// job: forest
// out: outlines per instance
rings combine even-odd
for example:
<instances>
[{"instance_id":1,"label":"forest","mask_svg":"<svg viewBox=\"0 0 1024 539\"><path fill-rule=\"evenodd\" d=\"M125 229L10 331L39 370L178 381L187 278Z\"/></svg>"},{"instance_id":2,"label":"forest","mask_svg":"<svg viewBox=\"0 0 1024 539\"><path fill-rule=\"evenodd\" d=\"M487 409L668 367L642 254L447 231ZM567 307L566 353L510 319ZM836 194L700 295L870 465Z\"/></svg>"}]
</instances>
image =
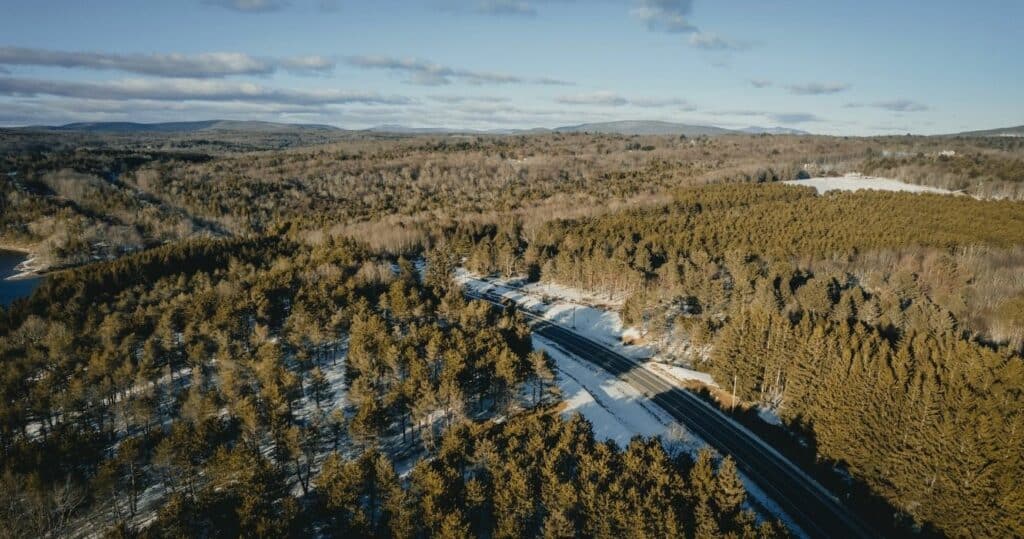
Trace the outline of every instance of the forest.
<instances>
[{"instance_id":1,"label":"forest","mask_svg":"<svg viewBox=\"0 0 1024 539\"><path fill-rule=\"evenodd\" d=\"M494 223L516 217L530 230L552 219L588 217L619 209L644 208L668 203L678 188L712 183L769 182L858 171L968 193L978 197L1020 200L1024 183L1024 144L1014 138L753 136L690 137L559 134L508 136L430 136L400 137L377 134L318 135L292 140L276 135L209 134L201 137L52 134L0 129L0 244L29 247L45 268L67 267L185 238L267 233L289 222L314 239L324 235L357 237L376 249L411 256L435 242L463 221Z\"/></svg>"},{"instance_id":2,"label":"forest","mask_svg":"<svg viewBox=\"0 0 1024 539\"><path fill-rule=\"evenodd\" d=\"M923 536L1024 536L1024 490L1016 480L1024 465L1024 143L1007 137L634 136L575 134L456 136L315 135L307 139L274 136L126 137L0 131L0 244L28 249L48 273L36 292L0 311L0 536L218 537L223 536L524 537L777 537L793 533L749 496L733 459L710 452L675 451L658 439L639 437L621 447L598 438L585 418L564 413L554 360L534 348L523 313L467 298L451 277L456 269L574 287L619 300L621 319L678 365L709 373L746 407L772 410L794 448L862 513L880 506L858 502L860 492L891 510L894 529ZM782 181L859 172L957 191L955 196L867 191L823 193Z\"/></svg>"},{"instance_id":3,"label":"forest","mask_svg":"<svg viewBox=\"0 0 1024 539\"><path fill-rule=\"evenodd\" d=\"M683 361L732 383L739 398L776 409L788 426L814 445L818 458L834 463L863 481L919 525L933 526L946 535L1016 536L1021 533L1024 492L1010 480L1024 467L1024 400L1021 300L1024 295L1024 210L1019 203L937 195L867 192L816 195L812 189L779 185L730 184L680 190L672 202L656 209L632 210L586 219L552 221L525 240L516 222L453 236L451 246L465 253L468 267L482 273L530 274L539 279L626 297L622 316L657 340L693 343Z\"/></svg>"},{"instance_id":4,"label":"forest","mask_svg":"<svg viewBox=\"0 0 1024 539\"><path fill-rule=\"evenodd\" d=\"M551 411L556 401L549 358L531 350L522 321L483 302L468 302L446 281L422 283L404 259L395 268L351 242L306 246L277 237L252 240L195 240L55 274L30 299L3 313L0 354L4 362L0 435L4 463L2 519L7 536L35 536L89 530L122 536L283 535L321 533L343 536L563 536L571 530L602 537L669 535L710 536L722 533L766 537L786 534L780 524L758 521L743 505L746 494L732 461L667 454L658 441L637 439L625 449L597 441L581 417L563 420ZM412 465L405 480L396 475L395 464ZM516 411L513 421L494 423L491 418ZM327 378L343 364L341 383Z\"/></svg>"}]
</instances>

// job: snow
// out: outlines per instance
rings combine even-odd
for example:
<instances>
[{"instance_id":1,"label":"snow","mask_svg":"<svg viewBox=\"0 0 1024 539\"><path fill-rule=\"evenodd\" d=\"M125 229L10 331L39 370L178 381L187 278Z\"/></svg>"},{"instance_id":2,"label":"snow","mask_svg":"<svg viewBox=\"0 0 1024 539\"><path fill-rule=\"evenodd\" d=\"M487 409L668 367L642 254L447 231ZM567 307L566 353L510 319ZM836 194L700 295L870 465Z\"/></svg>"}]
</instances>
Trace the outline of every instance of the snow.
<instances>
[{"instance_id":1,"label":"snow","mask_svg":"<svg viewBox=\"0 0 1024 539\"><path fill-rule=\"evenodd\" d=\"M522 285L521 290L525 292L543 297L547 296L582 305L599 306L613 308L621 308L626 298L607 294L601 294L553 283L544 283L538 282Z\"/></svg>"},{"instance_id":2,"label":"snow","mask_svg":"<svg viewBox=\"0 0 1024 539\"><path fill-rule=\"evenodd\" d=\"M769 424L777 426L783 426L782 420L775 411L758 405L757 409L757 413L761 420Z\"/></svg>"},{"instance_id":3,"label":"snow","mask_svg":"<svg viewBox=\"0 0 1024 539\"><path fill-rule=\"evenodd\" d=\"M814 187L820 195L830 191L849 191L864 190L897 191L916 193L955 194L955 192L943 189L906 183L895 179L866 176L858 174L849 174L842 176L813 178L804 180L793 180L782 182L786 184Z\"/></svg>"},{"instance_id":4,"label":"snow","mask_svg":"<svg viewBox=\"0 0 1024 539\"><path fill-rule=\"evenodd\" d=\"M564 403L563 414L567 416L578 412L593 425L595 437L600 440L613 440L621 447L625 447L634 436L662 436L674 422L661 409L645 404L646 398L631 386L603 370L581 361L563 350L550 340L534 335L533 340L534 349L545 351L554 361L558 376L558 384Z\"/></svg>"},{"instance_id":5,"label":"snow","mask_svg":"<svg viewBox=\"0 0 1024 539\"><path fill-rule=\"evenodd\" d=\"M5 280L13 281L37 277L44 268L39 263L38 257L32 255L27 258L14 267L15 274L5 277Z\"/></svg>"},{"instance_id":6,"label":"snow","mask_svg":"<svg viewBox=\"0 0 1024 539\"><path fill-rule=\"evenodd\" d=\"M681 367L674 365L652 361L647 361L643 366L660 377L681 382L695 381L708 386L714 387L718 387L713 378L710 374Z\"/></svg>"},{"instance_id":7,"label":"snow","mask_svg":"<svg viewBox=\"0 0 1024 539\"><path fill-rule=\"evenodd\" d=\"M315 400L311 397L308 382L305 386L306 393L299 402L297 416L308 421L313 419L319 415L321 419L325 419L333 411L337 409L344 409L346 404L347 388L345 377L345 369L348 347L347 335L340 341L336 356L333 360L327 359L320 361L317 365L328 381L330 397L320 403L320 409L317 410Z\"/></svg>"},{"instance_id":8,"label":"snow","mask_svg":"<svg viewBox=\"0 0 1024 539\"><path fill-rule=\"evenodd\" d=\"M565 287L547 284L521 284L521 281L491 280L475 276L460 267L456 272L455 280L478 294L489 292L513 301L521 308L546 320L555 323L602 344L632 359L648 359L656 353L653 347L628 345L623 343L623 337L631 337L635 331L625 327L618 313L612 310L591 305L584 302L588 297L592 298L597 296Z\"/></svg>"}]
</instances>

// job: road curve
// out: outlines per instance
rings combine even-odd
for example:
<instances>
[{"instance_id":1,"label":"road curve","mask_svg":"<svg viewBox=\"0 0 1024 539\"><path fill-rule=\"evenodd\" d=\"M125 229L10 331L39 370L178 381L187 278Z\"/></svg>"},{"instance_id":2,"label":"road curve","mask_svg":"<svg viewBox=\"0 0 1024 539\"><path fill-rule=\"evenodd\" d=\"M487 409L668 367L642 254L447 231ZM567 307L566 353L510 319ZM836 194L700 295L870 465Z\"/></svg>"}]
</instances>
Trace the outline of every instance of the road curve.
<instances>
[{"instance_id":1,"label":"road curve","mask_svg":"<svg viewBox=\"0 0 1024 539\"><path fill-rule=\"evenodd\" d=\"M830 493L791 462L750 432L742 428L726 415L690 392L679 388L625 356L561 326L544 320L524 310L520 310L536 334L552 341L569 353L593 363L628 383L720 452L731 456L745 475L753 481L795 521L805 533L812 537L880 537L864 521L842 504ZM470 296L503 306L504 298L489 292Z\"/></svg>"}]
</instances>

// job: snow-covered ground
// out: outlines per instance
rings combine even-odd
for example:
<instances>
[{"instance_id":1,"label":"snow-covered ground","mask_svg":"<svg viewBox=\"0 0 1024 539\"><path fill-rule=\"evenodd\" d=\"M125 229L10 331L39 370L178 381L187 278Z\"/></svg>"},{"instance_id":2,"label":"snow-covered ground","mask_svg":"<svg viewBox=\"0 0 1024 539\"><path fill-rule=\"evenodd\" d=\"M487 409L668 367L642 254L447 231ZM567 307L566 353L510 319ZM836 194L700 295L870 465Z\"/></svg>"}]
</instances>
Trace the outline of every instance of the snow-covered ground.
<instances>
[{"instance_id":1,"label":"snow-covered ground","mask_svg":"<svg viewBox=\"0 0 1024 539\"><path fill-rule=\"evenodd\" d=\"M558 384L564 403L563 414L568 415L578 412L592 423L596 439L613 440L621 447L625 447L634 436L660 436L666 439L670 430L677 433L682 430L670 416L658 407L648 403L646 398L636 389L605 371L573 356L548 339L533 335L534 348L545 352L554 360L558 376ZM706 444L694 435L687 433L686 439L671 440L675 443L685 443L687 450L695 452Z\"/></svg>"},{"instance_id":2,"label":"snow-covered ground","mask_svg":"<svg viewBox=\"0 0 1024 539\"><path fill-rule=\"evenodd\" d=\"M912 184L893 179L865 176L858 174L848 174L844 176L814 178L802 180L793 180L782 182L787 184L813 187L821 194L831 191L879 190L884 191L900 191L918 193L955 194L955 192L943 189Z\"/></svg>"},{"instance_id":3,"label":"snow-covered ground","mask_svg":"<svg viewBox=\"0 0 1024 539\"><path fill-rule=\"evenodd\" d=\"M646 361L643 366L661 377L682 382L695 381L711 387L718 387L710 374L681 367L655 361Z\"/></svg>"},{"instance_id":4,"label":"snow-covered ground","mask_svg":"<svg viewBox=\"0 0 1024 539\"><path fill-rule=\"evenodd\" d=\"M345 379L345 369L348 347L347 335L339 342L338 349L334 351L334 358L321 360L317 365L328 383L328 397L320 403L319 410L311 394L310 388L306 387L305 395L300 399L296 412L298 418L307 421L311 421L315 419L324 420L335 410L343 410L347 403L347 387Z\"/></svg>"},{"instance_id":5,"label":"snow-covered ground","mask_svg":"<svg viewBox=\"0 0 1024 539\"><path fill-rule=\"evenodd\" d=\"M597 296L566 287L533 283L520 285L518 281L486 280L459 268L455 276L457 282L477 293L490 292L513 301L522 309L574 331L633 359L646 359L652 357L656 352L652 347L623 344L623 336L632 334L629 328L625 328L618 313L611 309L594 306L586 300Z\"/></svg>"}]
</instances>

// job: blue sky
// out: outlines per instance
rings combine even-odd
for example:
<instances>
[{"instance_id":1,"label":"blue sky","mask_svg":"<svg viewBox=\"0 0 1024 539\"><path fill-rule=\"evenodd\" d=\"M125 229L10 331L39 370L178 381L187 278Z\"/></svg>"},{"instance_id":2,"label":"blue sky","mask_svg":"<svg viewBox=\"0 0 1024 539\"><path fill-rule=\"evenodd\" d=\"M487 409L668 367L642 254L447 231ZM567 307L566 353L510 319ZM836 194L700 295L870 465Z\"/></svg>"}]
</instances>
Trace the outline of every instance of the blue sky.
<instances>
[{"instance_id":1,"label":"blue sky","mask_svg":"<svg viewBox=\"0 0 1024 539\"><path fill-rule=\"evenodd\" d=\"M0 0L0 125L56 124L74 121L158 121L220 118L325 123L354 129L384 124L473 128L526 128L623 119L652 119L733 127L781 125L826 134L940 133L1024 124L1024 2L1013 0L950 1L668 0L328 0L24 1Z\"/></svg>"}]
</instances>

